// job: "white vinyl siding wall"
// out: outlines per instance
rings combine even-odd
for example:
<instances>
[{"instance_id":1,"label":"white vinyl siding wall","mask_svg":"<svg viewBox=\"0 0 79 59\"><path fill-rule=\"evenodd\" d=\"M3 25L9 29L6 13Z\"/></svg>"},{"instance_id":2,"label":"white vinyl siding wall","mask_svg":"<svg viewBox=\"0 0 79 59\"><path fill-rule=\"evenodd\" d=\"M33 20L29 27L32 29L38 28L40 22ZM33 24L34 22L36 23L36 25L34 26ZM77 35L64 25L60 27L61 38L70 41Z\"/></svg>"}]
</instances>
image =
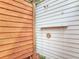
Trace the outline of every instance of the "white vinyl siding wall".
<instances>
[{"instance_id":1,"label":"white vinyl siding wall","mask_svg":"<svg viewBox=\"0 0 79 59\"><path fill-rule=\"evenodd\" d=\"M79 59L79 0L45 0L45 1L41 3L38 5L37 4L36 13L36 35L37 37L36 36L37 41L36 39L37 45L37 52L46 56L47 59ZM60 34L61 36L53 37L52 39L48 40L48 41L44 39L43 41L42 36L42 33L41 28L44 27L53 27L56 26L67 26L67 27L64 32L64 34L65 35L61 35L62 33L57 33L55 34ZM44 7L44 6L49 6L45 8ZM43 37L44 38L45 38L45 36ZM64 39L61 39L62 38Z\"/></svg>"}]
</instances>

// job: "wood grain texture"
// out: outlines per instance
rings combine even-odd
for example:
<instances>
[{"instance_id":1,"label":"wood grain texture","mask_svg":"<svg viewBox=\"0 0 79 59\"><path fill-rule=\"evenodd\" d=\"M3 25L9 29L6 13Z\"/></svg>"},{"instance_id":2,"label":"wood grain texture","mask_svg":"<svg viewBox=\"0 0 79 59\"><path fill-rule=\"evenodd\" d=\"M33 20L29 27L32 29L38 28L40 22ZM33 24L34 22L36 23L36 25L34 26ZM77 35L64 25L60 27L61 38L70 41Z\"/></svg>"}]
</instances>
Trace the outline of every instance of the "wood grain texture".
<instances>
[{"instance_id":1,"label":"wood grain texture","mask_svg":"<svg viewBox=\"0 0 79 59\"><path fill-rule=\"evenodd\" d=\"M22 59L27 57L33 55L33 47L34 49L33 42L34 44L33 39L33 12L32 8L33 10L32 4L28 3L27 1L21 0L0 0L0 59Z\"/></svg>"}]
</instances>

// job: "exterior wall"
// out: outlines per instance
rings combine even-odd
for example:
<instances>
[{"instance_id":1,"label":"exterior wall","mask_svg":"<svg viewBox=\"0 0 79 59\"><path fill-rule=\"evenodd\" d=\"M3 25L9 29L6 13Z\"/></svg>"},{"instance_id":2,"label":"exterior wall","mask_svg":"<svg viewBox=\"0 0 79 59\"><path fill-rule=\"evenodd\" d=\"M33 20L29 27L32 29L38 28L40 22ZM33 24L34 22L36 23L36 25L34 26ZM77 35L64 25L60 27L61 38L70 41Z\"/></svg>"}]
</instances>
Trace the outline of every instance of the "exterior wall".
<instances>
[{"instance_id":1,"label":"exterior wall","mask_svg":"<svg viewBox=\"0 0 79 59\"><path fill-rule=\"evenodd\" d=\"M21 0L0 0L0 59L23 59L27 57L32 55L33 53L33 18L32 14L33 12L32 8L33 10L32 4L28 3L27 1Z\"/></svg>"},{"instance_id":2,"label":"exterior wall","mask_svg":"<svg viewBox=\"0 0 79 59\"><path fill-rule=\"evenodd\" d=\"M79 0L45 0L45 1L41 3L38 5L37 4L36 13L36 35L37 37L36 36L37 41L36 39L37 45L37 52L45 56L46 56L47 59L79 59ZM61 26L67 26L67 27L64 31L63 36L62 33L55 31L57 32L52 34L52 31L48 31L45 32L45 33L43 32L41 30L42 27L55 27L58 26L56 27ZM48 33L50 32L51 36L52 35L51 39L47 39L45 35L46 35L47 32ZM53 37L53 34L57 34L55 35ZM59 36L56 36L57 35Z\"/></svg>"}]
</instances>

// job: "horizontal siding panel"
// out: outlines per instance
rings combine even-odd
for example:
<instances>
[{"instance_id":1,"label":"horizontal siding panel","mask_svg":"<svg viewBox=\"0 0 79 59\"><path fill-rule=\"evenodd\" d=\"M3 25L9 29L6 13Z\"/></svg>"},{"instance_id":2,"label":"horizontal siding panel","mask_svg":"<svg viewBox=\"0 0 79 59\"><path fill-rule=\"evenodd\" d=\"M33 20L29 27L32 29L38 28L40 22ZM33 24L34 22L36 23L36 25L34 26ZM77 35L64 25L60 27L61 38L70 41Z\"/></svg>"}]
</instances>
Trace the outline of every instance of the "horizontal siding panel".
<instances>
[{"instance_id":1,"label":"horizontal siding panel","mask_svg":"<svg viewBox=\"0 0 79 59\"><path fill-rule=\"evenodd\" d=\"M75 38L73 39L78 38L79 38L79 35L64 35L64 37L69 38Z\"/></svg>"},{"instance_id":2,"label":"horizontal siding panel","mask_svg":"<svg viewBox=\"0 0 79 59\"><path fill-rule=\"evenodd\" d=\"M79 24L79 18L78 21L73 21L69 22L69 24L67 25L74 26L78 26Z\"/></svg>"},{"instance_id":3,"label":"horizontal siding panel","mask_svg":"<svg viewBox=\"0 0 79 59\"><path fill-rule=\"evenodd\" d=\"M23 0L13 0L16 1L20 3L26 5L24 6L29 6L27 7L32 9L31 6L32 8L32 4L29 4L27 1Z\"/></svg>"},{"instance_id":4,"label":"horizontal siding panel","mask_svg":"<svg viewBox=\"0 0 79 59\"><path fill-rule=\"evenodd\" d=\"M68 34L75 35L79 35L79 31L77 30L69 30L64 33L67 34L70 35Z\"/></svg>"},{"instance_id":5,"label":"horizontal siding panel","mask_svg":"<svg viewBox=\"0 0 79 59\"><path fill-rule=\"evenodd\" d=\"M53 51L54 52L50 52L48 53L57 55L58 59L59 57L63 59L66 58L72 58L73 56L74 59L77 58L78 59L79 57L77 57L78 55L76 53L76 57L74 52L73 55L70 53L66 51L57 49L53 49L49 51ZM44 49L47 53L49 49L45 47ZM67 53L64 53L65 52ZM61 54L61 55L60 56L60 54Z\"/></svg>"},{"instance_id":6,"label":"horizontal siding panel","mask_svg":"<svg viewBox=\"0 0 79 59\"><path fill-rule=\"evenodd\" d=\"M0 14L0 20L2 20L3 22L3 20L7 22L8 21L9 22L10 21L18 23L23 23L27 24L28 23L32 23L32 20L26 19L21 18L23 19L21 19L19 18L7 15L4 15ZM20 19L20 21L18 20ZM9 19L8 20L8 18L9 18Z\"/></svg>"},{"instance_id":7,"label":"horizontal siding panel","mask_svg":"<svg viewBox=\"0 0 79 59\"><path fill-rule=\"evenodd\" d=\"M0 14L13 16L16 17L27 19L32 19L32 16L26 15L19 13L11 11L4 9L0 8L0 12L1 10ZM26 16L27 16L27 17L26 18Z\"/></svg>"},{"instance_id":8,"label":"horizontal siding panel","mask_svg":"<svg viewBox=\"0 0 79 59\"><path fill-rule=\"evenodd\" d=\"M32 24L25 24L19 23L7 22L0 21L0 26L11 26L20 27L32 27ZM27 26L27 25L28 25L29 26Z\"/></svg>"},{"instance_id":9,"label":"horizontal siding panel","mask_svg":"<svg viewBox=\"0 0 79 59\"><path fill-rule=\"evenodd\" d=\"M24 36L28 36L32 35L31 31L30 33L10 33L10 34L8 33L4 33L0 35L0 38L5 38L16 37Z\"/></svg>"},{"instance_id":10,"label":"horizontal siding panel","mask_svg":"<svg viewBox=\"0 0 79 59\"><path fill-rule=\"evenodd\" d=\"M27 54L27 56L30 52L33 53L33 50L31 49L26 49L28 50L24 49L26 50L21 51L16 54L17 53L9 55L1 58L1 59L5 59L6 57L6 59L10 58L15 59L17 55L17 57L18 57L22 55Z\"/></svg>"},{"instance_id":11,"label":"horizontal siding panel","mask_svg":"<svg viewBox=\"0 0 79 59\"><path fill-rule=\"evenodd\" d=\"M32 44L33 43L32 40L26 41L28 40L22 42L18 42L11 44L1 45L0 47L1 47L0 51L2 51L14 48L25 45ZM26 44L26 42L27 42L27 43Z\"/></svg>"},{"instance_id":12,"label":"horizontal siding panel","mask_svg":"<svg viewBox=\"0 0 79 59\"><path fill-rule=\"evenodd\" d=\"M0 46L3 45L8 44L12 43L11 44L19 42L27 41L32 40L32 37L30 36L25 36L21 37L18 37L5 39L0 40ZM13 39L18 39L16 40ZM27 39L26 40L26 38L27 38Z\"/></svg>"},{"instance_id":13,"label":"horizontal siding panel","mask_svg":"<svg viewBox=\"0 0 79 59\"><path fill-rule=\"evenodd\" d=\"M24 29L20 28L0 28L0 33L4 33L11 32L22 32L20 33L24 32L23 33L25 32L32 31L32 28L22 28Z\"/></svg>"},{"instance_id":14,"label":"horizontal siding panel","mask_svg":"<svg viewBox=\"0 0 79 59\"><path fill-rule=\"evenodd\" d=\"M32 49L32 45L30 44L31 45L26 45L19 47L12 49L6 51L0 52L0 57L7 56L5 55L10 55L11 53L9 52L16 53L20 51L22 51L26 49Z\"/></svg>"},{"instance_id":15,"label":"horizontal siding panel","mask_svg":"<svg viewBox=\"0 0 79 59\"><path fill-rule=\"evenodd\" d=\"M68 8L71 8L71 7L78 5L79 1L78 0L73 0L73 1L64 1L64 0L55 1L55 3L51 4L51 6L50 6L50 4L49 4L49 8L46 11L50 11L50 10L57 11L57 10L62 10L63 9L63 10ZM40 14L45 12L45 9L43 9L43 10L40 8L41 10L38 9L37 11L41 11L36 14ZM50 7L52 7L51 9ZM65 3L66 2L66 3ZM44 5L44 4L43 4ZM53 7L52 6L53 6ZM63 8L64 7L64 8ZM41 10L42 10L42 11ZM51 11L52 12L52 11Z\"/></svg>"},{"instance_id":16,"label":"horizontal siding panel","mask_svg":"<svg viewBox=\"0 0 79 59\"><path fill-rule=\"evenodd\" d=\"M24 10L19 8L6 3L0 1L0 8L6 9L12 11L19 13L21 13L27 15L32 15L32 12L28 11L29 10ZM6 6L6 7L5 8L5 6Z\"/></svg>"},{"instance_id":17,"label":"horizontal siding panel","mask_svg":"<svg viewBox=\"0 0 79 59\"><path fill-rule=\"evenodd\" d=\"M0 1L14 6L22 9L27 10L32 12L32 8L28 7L28 5L25 6L25 5L21 3L23 2L19 3L18 1L12 0L0 0ZM25 2L28 4L30 3Z\"/></svg>"}]
</instances>

